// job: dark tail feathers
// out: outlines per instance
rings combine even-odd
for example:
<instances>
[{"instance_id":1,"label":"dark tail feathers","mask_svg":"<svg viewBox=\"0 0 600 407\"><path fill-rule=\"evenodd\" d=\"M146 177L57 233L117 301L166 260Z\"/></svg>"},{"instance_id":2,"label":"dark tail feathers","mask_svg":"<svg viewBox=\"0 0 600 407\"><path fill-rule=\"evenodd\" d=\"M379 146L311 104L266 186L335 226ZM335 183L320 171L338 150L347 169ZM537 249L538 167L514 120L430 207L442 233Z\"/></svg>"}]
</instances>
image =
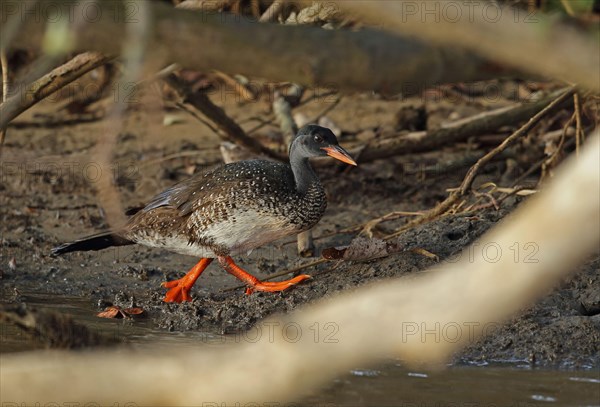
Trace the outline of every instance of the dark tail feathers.
<instances>
[{"instance_id":1,"label":"dark tail feathers","mask_svg":"<svg viewBox=\"0 0 600 407\"><path fill-rule=\"evenodd\" d=\"M55 256L70 252L79 251L95 251L104 249L109 247L118 246L131 245L135 243L113 232L106 232L90 236L68 243L66 243L52 249L51 253Z\"/></svg>"}]
</instances>

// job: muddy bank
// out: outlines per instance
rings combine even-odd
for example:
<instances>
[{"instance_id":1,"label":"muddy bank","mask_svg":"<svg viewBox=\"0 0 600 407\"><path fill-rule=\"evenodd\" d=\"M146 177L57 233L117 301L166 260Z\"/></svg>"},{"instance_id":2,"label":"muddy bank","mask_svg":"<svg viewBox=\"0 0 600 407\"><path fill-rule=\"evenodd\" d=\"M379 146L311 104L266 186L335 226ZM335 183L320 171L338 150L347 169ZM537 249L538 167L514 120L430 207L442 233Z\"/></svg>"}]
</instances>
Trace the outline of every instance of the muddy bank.
<instances>
[{"instance_id":1,"label":"muddy bank","mask_svg":"<svg viewBox=\"0 0 600 407\"><path fill-rule=\"evenodd\" d=\"M313 276L312 280L287 292L244 294L237 281L213 263L201 277L193 291L194 302L184 304L164 304L160 282L180 277L197 259L142 247L126 247L53 258L48 255L52 246L107 228L106 220L96 206L94 182L99 176L113 176L119 186L125 206L136 206L164 188L198 170L219 160L217 138L188 118L181 116L181 124L164 126L157 111L147 110L129 112L116 151L117 162L110 175L99 173L90 151L107 126L97 122L50 128L22 125L12 130L3 161L0 183L2 303L17 303L26 292L50 293L85 298L99 310L111 304L127 307L134 305L145 309L147 320L166 331L198 330L226 334L245 332L269 315L290 311L301 305L376 281L399 276L410 278L436 264L435 260L410 249L424 249L444 260L459 253L518 206L525 197L504 201L500 209L483 209L474 214L450 216L408 231L392 242L395 250L387 257L364 262L326 263L303 271ZM482 364L501 361L520 361L529 365L578 368L599 366L598 345L600 341L600 288L599 259L591 259L545 298L506 323L495 327L486 338L470 346L454 359L456 363ZM396 210L417 211L431 207L446 196L446 189L458 185L469 164L449 169L430 169L432 163L441 162L443 152L378 161L349 171L344 167L333 165L320 171L330 201L326 214L314 231L318 250L350 243L354 235L339 231ZM342 144L354 142L365 130L380 122L393 122L399 103L357 99L332 112L332 120L343 124ZM238 259L241 266L263 278L310 261L297 257L294 238L287 238ZM509 170L502 160L487 166L480 182L504 176ZM407 219L401 218L380 225L374 232L378 236L392 232ZM233 117L247 116L260 106L227 106ZM168 160L162 158L182 151L194 152ZM20 120L25 123L37 120L31 113ZM351 120L359 105L364 115ZM320 107L308 106L305 113L311 115ZM445 116L447 107L440 103L438 113Z\"/></svg>"}]
</instances>

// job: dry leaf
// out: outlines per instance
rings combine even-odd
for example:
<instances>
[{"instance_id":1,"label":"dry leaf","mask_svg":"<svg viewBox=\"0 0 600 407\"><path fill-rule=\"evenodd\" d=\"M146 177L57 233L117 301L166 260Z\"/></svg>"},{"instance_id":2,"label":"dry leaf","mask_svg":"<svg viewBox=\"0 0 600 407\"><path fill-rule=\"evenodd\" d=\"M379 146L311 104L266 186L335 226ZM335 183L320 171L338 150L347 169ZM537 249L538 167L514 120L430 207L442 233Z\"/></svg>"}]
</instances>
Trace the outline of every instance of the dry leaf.
<instances>
[{"instance_id":1,"label":"dry leaf","mask_svg":"<svg viewBox=\"0 0 600 407\"><path fill-rule=\"evenodd\" d=\"M138 307L134 307L132 308L128 308L123 310L124 313L130 315L140 315L144 313L144 311L142 308Z\"/></svg>"},{"instance_id":2,"label":"dry leaf","mask_svg":"<svg viewBox=\"0 0 600 407\"><path fill-rule=\"evenodd\" d=\"M143 309L138 307L134 307L123 309L117 306L109 306L103 311L98 313L97 316L103 318L119 319L126 318L131 318L134 316L140 315L144 313Z\"/></svg>"},{"instance_id":3,"label":"dry leaf","mask_svg":"<svg viewBox=\"0 0 600 407\"><path fill-rule=\"evenodd\" d=\"M120 313L120 308L116 306L109 306L111 307L107 307L104 311L98 313L96 317L107 318L123 318L123 316L121 312Z\"/></svg>"},{"instance_id":4,"label":"dry leaf","mask_svg":"<svg viewBox=\"0 0 600 407\"><path fill-rule=\"evenodd\" d=\"M373 238L369 239L359 236L354 239L345 251L343 258L344 260L363 261L389 256L386 242L380 239Z\"/></svg>"}]
</instances>

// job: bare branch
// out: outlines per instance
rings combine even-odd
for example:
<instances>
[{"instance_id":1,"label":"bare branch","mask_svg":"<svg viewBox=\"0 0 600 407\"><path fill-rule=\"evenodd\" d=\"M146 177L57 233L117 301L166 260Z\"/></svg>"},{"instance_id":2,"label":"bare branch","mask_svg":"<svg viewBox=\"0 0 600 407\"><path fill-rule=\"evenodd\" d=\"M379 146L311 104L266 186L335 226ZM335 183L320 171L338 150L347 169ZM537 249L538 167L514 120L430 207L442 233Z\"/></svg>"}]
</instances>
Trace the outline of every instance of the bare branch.
<instances>
[{"instance_id":1,"label":"bare branch","mask_svg":"<svg viewBox=\"0 0 600 407\"><path fill-rule=\"evenodd\" d=\"M16 117L37 103L80 77L86 73L102 65L111 60L112 58L96 52L85 52L76 56L66 63L58 67L47 74L31 83L22 91L16 93L0 105L0 128L4 127Z\"/></svg>"},{"instance_id":2,"label":"bare branch","mask_svg":"<svg viewBox=\"0 0 600 407\"><path fill-rule=\"evenodd\" d=\"M471 137L495 131L503 126L510 125L529 119L540 111L563 93L564 89L552 93L535 101L527 101L480 114L460 120L435 130L414 132L399 136L389 137L373 140L364 148L355 149L350 152L357 154L359 162L367 162L396 155L427 151L446 145L465 140Z\"/></svg>"},{"instance_id":3,"label":"bare branch","mask_svg":"<svg viewBox=\"0 0 600 407\"><path fill-rule=\"evenodd\" d=\"M221 130L218 134L226 139L225 140L242 146L258 154L262 154L273 159L281 161L287 161L286 157L270 149L251 137L247 136L243 129L225 113L223 109L213 103L204 93L198 92L192 92L184 81L175 75L173 74L167 76L164 80L172 89L176 91L184 104L189 104L201 112L214 123L217 128Z\"/></svg>"}]
</instances>

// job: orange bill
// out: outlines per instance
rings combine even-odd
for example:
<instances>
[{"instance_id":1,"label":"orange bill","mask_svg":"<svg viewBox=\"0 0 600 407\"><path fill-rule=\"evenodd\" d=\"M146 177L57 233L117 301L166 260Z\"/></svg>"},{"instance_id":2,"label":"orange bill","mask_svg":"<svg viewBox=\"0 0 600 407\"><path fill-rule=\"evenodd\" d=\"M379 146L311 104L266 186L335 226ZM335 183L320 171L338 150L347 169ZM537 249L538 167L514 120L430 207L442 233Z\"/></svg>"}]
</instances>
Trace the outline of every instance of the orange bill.
<instances>
[{"instance_id":1,"label":"orange bill","mask_svg":"<svg viewBox=\"0 0 600 407\"><path fill-rule=\"evenodd\" d=\"M341 147L336 145L332 145L328 147L322 147L323 150L326 151L327 155L348 164L352 165L357 166L357 164L348 153Z\"/></svg>"}]
</instances>

